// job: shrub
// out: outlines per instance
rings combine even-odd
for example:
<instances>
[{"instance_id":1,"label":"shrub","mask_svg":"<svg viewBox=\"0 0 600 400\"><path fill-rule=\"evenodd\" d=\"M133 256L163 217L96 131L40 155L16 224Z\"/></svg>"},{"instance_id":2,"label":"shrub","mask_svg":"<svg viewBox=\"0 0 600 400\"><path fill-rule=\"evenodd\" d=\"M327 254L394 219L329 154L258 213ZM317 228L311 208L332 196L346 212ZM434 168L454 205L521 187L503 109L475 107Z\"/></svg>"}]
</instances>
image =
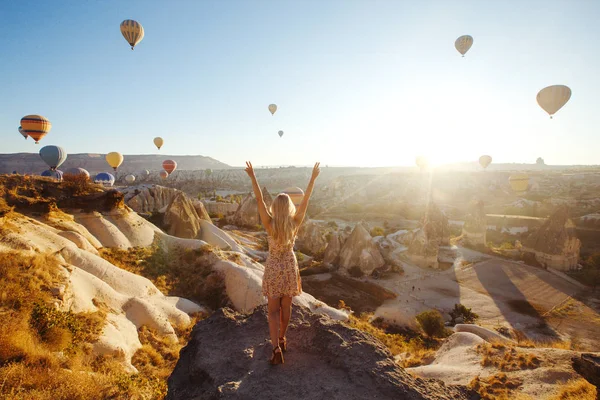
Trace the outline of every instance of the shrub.
<instances>
[{"instance_id":1,"label":"shrub","mask_svg":"<svg viewBox=\"0 0 600 400\"><path fill-rule=\"evenodd\" d=\"M372 228L370 233L372 237L380 236L384 236L385 233L383 228L378 226L373 228Z\"/></svg>"},{"instance_id":2,"label":"shrub","mask_svg":"<svg viewBox=\"0 0 600 400\"><path fill-rule=\"evenodd\" d=\"M331 228L336 229L338 228L338 224L334 221L328 221L326 225L327 227Z\"/></svg>"},{"instance_id":3,"label":"shrub","mask_svg":"<svg viewBox=\"0 0 600 400\"><path fill-rule=\"evenodd\" d=\"M446 332L444 321L441 314L436 310L429 310L421 313L416 316L417 321L427 336L432 337L443 337Z\"/></svg>"},{"instance_id":4,"label":"shrub","mask_svg":"<svg viewBox=\"0 0 600 400\"><path fill-rule=\"evenodd\" d=\"M454 309L449 313L451 318L451 325L456 325L456 318L462 317L464 323L470 324L474 322L475 320L479 318L478 314L471 311L471 308L467 308L467 307L461 304L455 304Z\"/></svg>"},{"instance_id":5,"label":"shrub","mask_svg":"<svg viewBox=\"0 0 600 400\"><path fill-rule=\"evenodd\" d=\"M573 379L562 385L559 388L560 391L550 398L550 400L593 400L597 399L596 394L597 388L593 385L584 379Z\"/></svg>"},{"instance_id":6,"label":"shrub","mask_svg":"<svg viewBox=\"0 0 600 400\"><path fill-rule=\"evenodd\" d=\"M72 195L77 196L89 193L92 186L88 176L82 174L74 175L68 174L63 177L63 183L65 187Z\"/></svg>"}]
</instances>

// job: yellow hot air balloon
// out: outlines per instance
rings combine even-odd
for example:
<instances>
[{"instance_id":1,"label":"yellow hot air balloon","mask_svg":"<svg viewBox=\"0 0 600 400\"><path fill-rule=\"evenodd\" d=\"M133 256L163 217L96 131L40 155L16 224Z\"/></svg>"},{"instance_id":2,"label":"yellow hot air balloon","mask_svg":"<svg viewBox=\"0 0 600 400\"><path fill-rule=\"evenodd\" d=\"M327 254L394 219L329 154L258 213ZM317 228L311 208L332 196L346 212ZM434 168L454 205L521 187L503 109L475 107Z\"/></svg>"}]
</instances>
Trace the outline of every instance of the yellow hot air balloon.
<instances>
[{"instance_id":1,"label":"yellow hot air balloon","mask_svg":"<svg viewBox=\"0 0 600 400\"><path fill-rule=\"evenodd\" d=\"M116 171L118 167L122 164L124 158L122 154L118 152L111 152L106 155L106 160L109 165Z\"/></svg>"},{"instance_id":2,"label":"yellow hot air balloon","mask_svg":"<svg viewBox=\"0 0 600 400\"><path fill-rule=\"evenodd\" d=\"M155 137L153 141L157 148L160 150L160 149L163 145L164 144L164 140L160 137Z\"/></svg>"},{"instance_id":3,"label":"yellow hot air balloon","mask_svg":"<svg viewBox=\"0 0 600 400\"><path fill-rule=\"evenodd\" d=\"M275 104L271 104L267 107L273 116L274 114L277 110L277 105Z\"/></svg>"},{"instance_id":4,"label":"yellow hot air balloon","mask_svg":"<svg viewBox=\"0 0 600 400\"><path fill-rule=\"evenodd\" d=\"M509 178L509 182L512 189L516 192L526 192L529 186L529 176L526 174L514 174L516 175L511 175Z\"/></svg>"},{"instance_id":5,"label":"yellow hot air balloon","mask_svg":"<svg viewBox=\"0 0 600 400\"><path fill-rule=\"evenodd\" d=\"M473 38L469 35L464 35L455 40L455 48L461 53L463 58L466 53L471 47L473 43Z\"/></svg>"},{"instance_id":6,"label":"yellow hot air balloon","mask_svg":"<svg viewBox=\"0 0 600 400\"><path fill-rule=\"evenodd\" d=\"M488 167L490 165L492 161L492 157L488 155L482 155L479 159L479 163L484 169Z\"/></svg>"},{"instance_id":7,"label":"yellow hot air balloon","mask_svg":"<svg viewBox=\"0 0 600 400\"><path fill-rule=\"evenodd\" d=\"M132 20L124 20L120 26L120 30L122 34L127 41L130 44L132 51L136 45L144 38L144 30L141 24L136 21Z\"/></svg>"},{"instance_id":8,"label":"yellow hot air balloon","mask_svg":"<svg viewBox=\"0 0 600 400\"><path fill-rule=\"evenodd\" d=\"M34 139L37 145L43 137L48 134L51 129L52 125L48 119L40 115L27 115L21 119L21 127L24 133L25 133Z\"/></svg>"},{"instance_id":9,"label":"yellow hot air balloon","mask_svg":"<svg viewBox=\"0 0 600 400\"><path fill-rule=\"evenodd\" d=\"M536 99L541 108L545 110L550 116L551 119L555 113L560 109L567 103L571 96L571 89L564 85L552 85L554 86L549 86L541 90L537 95Z\"/></svg>"}]
</instances>

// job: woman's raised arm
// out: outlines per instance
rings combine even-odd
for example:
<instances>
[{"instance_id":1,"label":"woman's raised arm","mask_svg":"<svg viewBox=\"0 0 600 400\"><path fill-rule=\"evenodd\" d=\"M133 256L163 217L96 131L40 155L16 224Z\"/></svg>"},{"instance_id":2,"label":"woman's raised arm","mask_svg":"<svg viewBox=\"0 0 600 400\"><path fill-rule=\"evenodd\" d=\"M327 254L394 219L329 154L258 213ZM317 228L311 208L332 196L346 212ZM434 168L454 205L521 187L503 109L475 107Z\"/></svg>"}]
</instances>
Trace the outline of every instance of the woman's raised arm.
<instances>
[{"instance_id":1,"label":"woman's raised arm","mask_svg":"<svg viewBox=\"0 0 600 400\"><path fill-rule=\"evenodd\" d=\"M261 221L266 230L270 233L271 225L271 217L266 207L260 186L258 184L251 162L247 161L246 164L247 166L245 170L251 179L254 193L257 200L258 210Z\"/></svg>"},{"instance_id":2,"label":"woman's raised arm","mask_svg":"<svg viewBox=\"0 0 600 400\"><path fill-rule=\"evenodd\" d=\"M295 222L298 227L301 225L305 216L306 212L309 202L314 186L315 181L318 176L320 172L320 162L315 163L310 181L306 190L302 201L295 214L294 219Z\"/></svg>"}]
</instances>

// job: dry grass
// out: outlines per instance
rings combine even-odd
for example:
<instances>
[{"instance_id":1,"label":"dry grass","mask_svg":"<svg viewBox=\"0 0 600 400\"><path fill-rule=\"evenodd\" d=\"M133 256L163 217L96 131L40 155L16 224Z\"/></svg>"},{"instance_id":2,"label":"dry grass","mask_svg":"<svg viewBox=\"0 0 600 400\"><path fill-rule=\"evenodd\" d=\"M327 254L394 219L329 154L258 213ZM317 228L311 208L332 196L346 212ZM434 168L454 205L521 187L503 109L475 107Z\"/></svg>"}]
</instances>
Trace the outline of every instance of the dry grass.
<instances>
[{"instance_id":1,"label":"dry grass","mask_svg":"<svg viewBox=\"0 0 600 400\"><path fill-rule=\"evenodd\" d=\"M394 356L399 355L403 355L401 365L405 368L428 364L433 360L436 351L441 345L441 341L424 338L415 334L411 337L398 333L390 333L386 332L386 325L382 324L375 326L370 322L371 314L364 313L357 317L351 314L348 324L352 327L372 335L383 343L390 351Z\"/></svg>"},{"instance_id":2,"label":"dry grass","mask_svg":"<svg viewBox=\"0 0 600 400\"><path fill-rule=\"evenodd\" d=\"M593 400L597 399L597 388L586 380L584 379L574 379L561 386L559 391L553 396L548 400Z\"/></svg>"},{"instance_id":3,"label":"dry grass","mask_svg":"<svg viewBox=\"0 0 600 400\"><path fill-rule=\"evenodd\" d=\"M0 252L0 313L2 320L0 327L0 398L54 400L105 398L118 399L150 399L163 397L166 384L163 375L150 370L144 370L144 374L127 374L116 360L108 357L97 357L92 354L91 345L97 338L105 321L103 304L96 304L100 311L94 313L76 314L59 310L52 305L53 297L48 289L59 282L57 261L54 257L39 254L28 256L16 252ZM179 331L183 339L188 337L190 332ZM158 352L164 358L159 347Z\"/></svg>"},{"instance_id":4,"label":"dry grass","mask_svg":"<svg viewBox=\"0 0 600 400\"><path fill-rule=\"evenodd\" d=\"M474 390L485 400L506 400L529 399L530 397L524 395L516 390L523 384L521 379L514 377L509 377L504 373L499 373L484 379L476 377L469 383L468 387Z\"/></svg>"},{"instance_id":5,"label":"dry grass","mask_svg":"<svg viewBox=\"0 0 600 400\"><path fill-rule=\"evenodd\" d=\"M481 365L484 367L493 366L505 372L517 371L527 369L534 369L540 366L541 360L536 356L532 354L522 352L511 346L507 346L502 344L493 344L485 343L477 346L477 352L482 355Z\"/></svg>"},{"instance_id":6,"label":"dry grass","mask_svg":"<svg viewBox=\"0 0 600 400\"><path fill-rule=\"evenodd\" d=\"M100 250L100 254L104 259L121 268L148 278L166 295L180 296L215 309L229 305L229 300L225 292L225 285L222 275L212 269L211 265L215 263L218 257L209 245L197 250L184 250L165 252L156 245L149 248L134 248L126 250L104 248Z\"/></svg>"},{"instance_id":7,"label":"dry grass","mask_svg":"<svg viewBox=\"0 0 600 400\"><path fill-rule=\"evenodd\" d=\"M577 346L569 340L550 340L546 341L534 340L529 339L523 332L519 330L513 329L512 332L513 336L517 343L517 347L532 348L550 348L568 350L578 350Z\"/></svg>"}]
</instances>

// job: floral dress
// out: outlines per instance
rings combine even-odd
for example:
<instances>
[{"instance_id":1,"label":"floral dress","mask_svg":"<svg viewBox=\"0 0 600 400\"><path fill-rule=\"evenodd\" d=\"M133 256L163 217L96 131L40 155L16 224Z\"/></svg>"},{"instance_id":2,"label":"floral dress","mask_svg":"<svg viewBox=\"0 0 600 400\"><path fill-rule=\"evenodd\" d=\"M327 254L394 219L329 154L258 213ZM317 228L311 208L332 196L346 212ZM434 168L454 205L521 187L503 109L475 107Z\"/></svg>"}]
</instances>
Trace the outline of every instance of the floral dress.
<instances>
[{"instance_id":1,"label":"floral dress","mask_svg":"<svg viewBox=\"0 0 600 400\"><path fill-rule=\"evenodd\" d=\"M292 297L302 294L301 281L297 261L293 249L295 238L291 243L285 244L279 244L270 236L268 237L269 253L265 265L262 288L263 295L276 298L286 296Z\"/></svg>"}]
</instances>

